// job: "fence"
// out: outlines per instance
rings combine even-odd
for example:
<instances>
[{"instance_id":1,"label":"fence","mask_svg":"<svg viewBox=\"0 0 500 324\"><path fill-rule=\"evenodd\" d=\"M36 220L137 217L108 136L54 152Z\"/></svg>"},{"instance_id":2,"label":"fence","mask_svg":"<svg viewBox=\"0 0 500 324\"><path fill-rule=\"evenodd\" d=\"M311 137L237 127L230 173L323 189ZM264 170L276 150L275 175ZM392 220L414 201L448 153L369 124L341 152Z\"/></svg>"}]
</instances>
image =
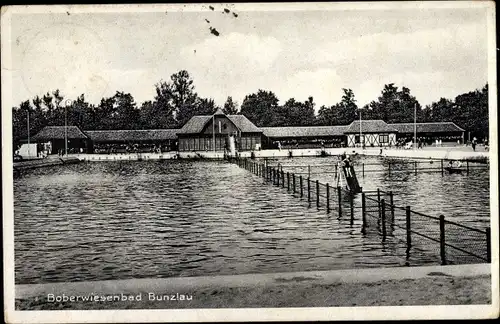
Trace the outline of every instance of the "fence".
<instances>
[{"instance_id":1,"label":"fence","mask_svg":"<svg viewBox=\"0 0 500 324\"><path fill-rule=\"evenodd\" d=\"M401 160L395 161L387 160L382 164L383 168L380 168L381 164L379 163L354 163L355 172L364 178L366 173L386 173L389 175L400 172L413 173L416 175L419 173L430 173L434 172L439 173L444 177L444 174L449 172L447 168L450 161L457 161L455 160L446 159L436 160L430 160L426 159L425 161L416 161ZM311 177L312 174L337 174L337 164L319 164L315 165L277 165L277 167L281 169L284 167L295 170L295 174L302 174ZM462 166L460 167L454 167L453 172L469 175L472 170L488 168L488 164L482 162L477 160L461 160Z\"/></svg>"},{"instance_id":2,"label":"fence","mask_svg":"<svg viewBox=\"0 0 500 324\"><path fill-rule=\"evenodd\" d=\"M374 232L381 237L382 242L390 239L402 241L406 246L406 256L408 260L413 251L439 256L441 264L462 263L491 262L490 233L489 227L483 230L463 225L452 221L446 220L444 214L437 217L428 215L412 210L410 206L395 206L394 201L394 195L392 191L387 192L379 189L372 191L362 191L361 196L361 202L357 204L352 193L340 187L335 187L299 174L288 172L277 166L272 166L247 159L236 159L235 162L241 167L264 179L268 183L281 188L299 198L308 202L309 206L324 210L329 214L334 213L340 217L349 217L352 226L357 215L361 215L361 232L366 235ZM360 214L355 212L361 210Z\"/></svg>"}]
</instances>

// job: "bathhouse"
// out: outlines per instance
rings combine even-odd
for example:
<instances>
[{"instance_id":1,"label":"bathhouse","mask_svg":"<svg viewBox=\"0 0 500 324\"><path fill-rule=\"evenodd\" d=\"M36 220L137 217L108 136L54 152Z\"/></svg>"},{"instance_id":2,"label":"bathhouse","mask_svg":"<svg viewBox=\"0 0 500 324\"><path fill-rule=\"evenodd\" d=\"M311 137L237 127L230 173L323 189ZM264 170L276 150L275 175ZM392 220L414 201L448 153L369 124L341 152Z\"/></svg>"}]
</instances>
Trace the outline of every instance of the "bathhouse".
<instances>
[{"instance_id":1,"label":"bathhouse","mask_svg":"<svg viewBox=\"0 0 500 324\"><path fill-rule=\"evenodd\" d=\"M65 138L67 138L68 144L67 142L68 153L77 153L82 151L87 152L89 151L92 143L90 138L77 126L46 126L30 139L31 141L39 143L50 143L51 151L49 154L57 154L58 152L62 152L66 149Z\"/></svg>"},{"instance_id":2,"label":"bathhouse","mask_svg":"<svg viewBox=\"0 0 500 324\"><path fill-rule=\"evenodd\" d=\"M233 143L238 151L243 151L259 149L261 147L262 131L243 115L226 115L219 109L212 115L194 116L177 132L178 140L178 151L210 151L208 150L222 151Z\"/></svg>"}]
</instances>

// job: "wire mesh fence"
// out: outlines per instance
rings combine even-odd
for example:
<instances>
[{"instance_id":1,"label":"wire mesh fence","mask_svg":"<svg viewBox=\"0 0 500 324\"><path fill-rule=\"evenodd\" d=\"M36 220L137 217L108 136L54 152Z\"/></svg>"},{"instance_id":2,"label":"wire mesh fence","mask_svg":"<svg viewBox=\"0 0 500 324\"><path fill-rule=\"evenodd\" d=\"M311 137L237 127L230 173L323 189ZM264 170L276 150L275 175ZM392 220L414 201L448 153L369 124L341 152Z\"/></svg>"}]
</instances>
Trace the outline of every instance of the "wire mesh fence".
<instances>
[{"instance_id":1,"label":"wire mesh fence","mask_svg":"<svg viewBox=\"0 0 500 324\"><path fill-rule=\"evenodd\" d=\"M484 262L488 262L491 256L489 247L490 237L489 229L481 230L449 221L444 221L445 245L445 256L447 263L457 264L468 263L474 263L480 260Z\"/></svg>"},{"instance_id":2,"label":"wire mesh fence","mask_svg":"<svg viewBox=\"0 0 500 324\"><path fill-rule=\"evenodd\" d=\"M355 202L353 193L341 187L333 186L327 183L322 183L317 179L313 180L307 175L285 171L280 167L267 165L259 162L246 159L237 159L236 163L241 167L263 178L266 182L281 188L290 194L307 202L309 207L323 209L328 213L334 213L340 218L350 218L352 225L355 218L361 218L362 224L361 232L366 235L380 235L382 241L389 240L398 240L406 246L406 258L413 258L425 255L430 256L443 264L449 264L491 262L490 239L490 229L481 230L444 219L443 214L438 217L428 215L412 210L410 206L398 206L394 204L394 194L390 191L384 191L380 189L362 192L361 201Z\"/></svg>"},{"instance_id":3,"label":"wire mesh fence","mask_svg":"<svg viewBox=\"0 0 500 324\"><path fill-rule=\"evenodd\" d=\"M449 173L469 174L478 170L487 170L490 166L485 159L465 159L461 160L449 159L442 159L438 160L432 159L426 159L420 160L416 159L405 159L391 158L385 160L381 163L369 163L354 161L353 164L356 174L362 177L370 173L385 173L389 174L405 173L409 174L428 173L440 173L443 175ZM296 174L301 174L307 177L312 177L316 175L320 175L337 174L338 165L336 163L310 164L281 164L279 163L273 166L281 170L285 169Z\"/></svg>"}]
</instances>

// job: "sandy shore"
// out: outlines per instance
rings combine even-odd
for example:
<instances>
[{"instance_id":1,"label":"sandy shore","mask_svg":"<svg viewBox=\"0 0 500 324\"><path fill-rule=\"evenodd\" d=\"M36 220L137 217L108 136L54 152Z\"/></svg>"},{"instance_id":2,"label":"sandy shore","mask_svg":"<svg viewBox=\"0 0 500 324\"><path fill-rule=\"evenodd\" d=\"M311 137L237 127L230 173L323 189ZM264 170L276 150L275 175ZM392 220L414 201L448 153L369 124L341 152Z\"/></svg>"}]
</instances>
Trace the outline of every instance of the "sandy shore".
<instances>
[{"instance_id":1,"label":"sandy shore","mask_svg":"<svg viewBox=\"0 0 500 324\"><path fill-rule=\"evenodd\" d=\"M128 309L221 308L285 307L382 306L439 305L471 305L488 304L492 302L490 264L471 265L390 268L267 274L181 278L121 280L113 281L30 285L17 285L15 307L19 310L63 310ZM101 296L111 299L106 301L50 301L49 293L55 296ZM123 296L132 300L122 301Z\"/></svg>"}]
</instances>

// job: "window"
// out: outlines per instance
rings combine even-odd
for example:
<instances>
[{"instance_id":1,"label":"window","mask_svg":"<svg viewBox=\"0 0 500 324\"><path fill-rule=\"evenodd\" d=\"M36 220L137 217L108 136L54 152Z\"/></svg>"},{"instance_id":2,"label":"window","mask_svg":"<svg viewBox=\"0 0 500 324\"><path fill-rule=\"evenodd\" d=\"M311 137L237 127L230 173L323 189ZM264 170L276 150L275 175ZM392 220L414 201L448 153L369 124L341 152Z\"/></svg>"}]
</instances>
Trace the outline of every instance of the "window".
<instances>
[{"instance_id":1,"label":"window","mask_svg":"<svg viewBox=\"0 0 500 324\"><path fill-rule=\"evenodd\" d=\"M355 135L355 143L360 143L360 135ZM365 140L365 135L362 135L361 138L362 142L366 141Z\"/></svg>"},{"instance_id":2,"label":"window","mask_svg":"<svg viewBox=\"0 0 500 324\"><path fill-rule=\"evenodd\" d=\"M379 135L379 143L383 144L384 143L389 143L389 135L386 134L382 135L383 134Z\"/></svg>"}]
</instances>

